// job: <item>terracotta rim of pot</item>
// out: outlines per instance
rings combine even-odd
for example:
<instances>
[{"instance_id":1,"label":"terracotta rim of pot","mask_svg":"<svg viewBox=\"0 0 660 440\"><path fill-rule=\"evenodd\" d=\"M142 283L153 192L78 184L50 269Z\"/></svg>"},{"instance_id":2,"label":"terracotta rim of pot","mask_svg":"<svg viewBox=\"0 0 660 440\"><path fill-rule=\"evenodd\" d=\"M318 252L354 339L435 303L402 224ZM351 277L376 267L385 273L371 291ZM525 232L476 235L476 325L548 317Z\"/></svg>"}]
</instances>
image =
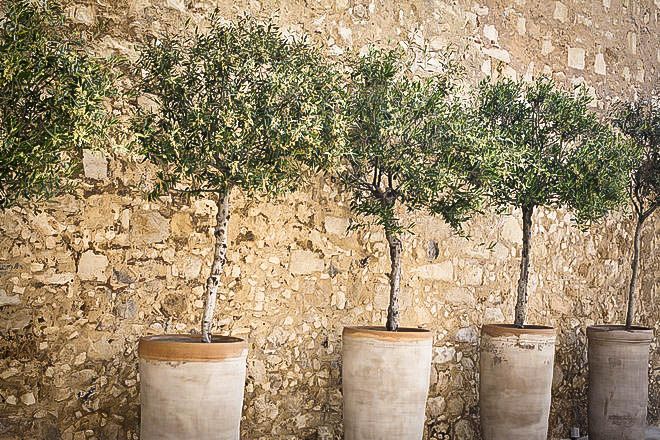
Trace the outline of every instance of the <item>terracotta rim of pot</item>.
<instances>
[{"instance_id":1,"label":"terracotta rim of pot","mask_svg":"<svg viewBox=\"0 0 660 440\"><path fill-rule=\"evenodd\" d=\"M589 340L596 341L624 342L633 343L650 343L653 339L654 331L652 328L640 326L634 326L627 328L623 325L596 325L587 327L587 335Z\"/></svg>"},{"instance_id":2,"label":"terracotta rim of pot","mask_svg":"<svg viewBox=\"0 0 660 440\"><path fill-rule=\"evenodd\" d=\"M418 341L433 340L433 334L428 330L420 328L399 327L397 331L388 331L385 327L379 326L351 326L343 328L343 337L374 339L389 341Z\"/></svg>"},{"instance_id":3,"label":"terracotta rim of pot","mask_svg":"<svg viewBox=\"0 0 660 440\"><path fill-rule=\"evenodd\" d=\"M241 338L225 336L213 336L211 343L204 343L199 335L185 335L168 334L142 337L138 345L138 353L140 358L150 360L173 361L189 361L208 362L241 357L247 349L247 342Z\"/></svg>"},{"instance_id":4,"label":"terracotta rim of pot","mask_svg":"<svg viewBox=\"0 0 660 440\"><path fill-rule=\"evenodd\" d=\"M556 331L554 327L535 325L526 325L521 328L517 327L513 324L484 324L482 327L482 333L492 337L511 336L531 335L546 336L556 337Z\"/></svg>"}]
</instances>

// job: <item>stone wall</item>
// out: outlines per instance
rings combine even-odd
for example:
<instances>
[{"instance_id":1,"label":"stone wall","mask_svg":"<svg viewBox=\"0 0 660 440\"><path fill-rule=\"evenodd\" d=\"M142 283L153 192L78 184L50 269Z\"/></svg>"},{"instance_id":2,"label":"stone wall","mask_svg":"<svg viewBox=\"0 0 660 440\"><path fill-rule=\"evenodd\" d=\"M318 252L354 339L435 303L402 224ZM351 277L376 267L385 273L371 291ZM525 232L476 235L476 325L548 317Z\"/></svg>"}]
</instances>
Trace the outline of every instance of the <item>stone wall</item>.
<instances>
[{"instance_id":1,"label":"stone wall","mask_svg":"<svg viewBox=\"0 0 660 440\"><path fill-rule=\"evenodd\" d=\"M214 202L204 199L147 201L142 191L153 170L118 155L107 158L89 154L85 159L85 174L78 193L25 209L14 208L0 216L0 439L138 439L139 406L136 349L140 335L196 331L202 310L203 283L210 267ZM386 315L388 258L383 234L377 230L346 232L351 220L346 198L330 181L320 179L308 190L274 201L246 201L240 193L233 193L229 261L219 297L216 326L221 332L248 338L250 347L243 427L244 439L332 439L341 437L340 336L343 325L382 324ZM659 82L658 0L547 1L528 0L476 2L428 0L340 0L222 1L217 6L227 19L245 11L274 18L292 32L312 35L337 55L372 42L428 48L430 59L423 67L432 70L435 51L454 43L473 82L491 72L523 77L547 73L565 86L586 81L603 109L613 97L631 97L649 91ZM520 253L520 214L504 216L486 215L467 226L472 239L457 238L440 220L418 216L414 233L405 239L402 324L426 326L436 334L428 413L427 439L478 439L477 372L479 327L484 323L511 320ZM586 428L585 325L623 321L632 225L626 214L616 214L585 233L572 227L567 213L539 210L534 219L532 252L530 321L559 328L551 421L552 439L566 437L571 426ZM98 52L136 57L136 44L146 36L180 28L187 18L198 24L217 2L173 0L82 0L66 9L78 28L89 33ZM660 331L658 215L644 229L639 321ZM660 420L660 353L655 342L652 355L650 421ZM125 114L124 106L117 103L116 114Z\"/></svg>"}]
</instances>

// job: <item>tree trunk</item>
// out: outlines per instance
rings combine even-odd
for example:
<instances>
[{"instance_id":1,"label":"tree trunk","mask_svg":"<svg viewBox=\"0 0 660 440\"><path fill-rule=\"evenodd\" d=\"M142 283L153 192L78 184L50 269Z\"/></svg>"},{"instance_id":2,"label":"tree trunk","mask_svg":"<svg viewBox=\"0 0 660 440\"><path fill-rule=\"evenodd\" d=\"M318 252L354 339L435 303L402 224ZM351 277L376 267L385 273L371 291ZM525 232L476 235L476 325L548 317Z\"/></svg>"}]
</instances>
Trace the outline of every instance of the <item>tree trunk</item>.
<instances>
[{"instance_id":1,"label":"tree trunk","mask_svg":"<svg viewBox=\"0 0 660 440\"><path fill-rule=\"evenodd\" d=\"M635 309L635 297L639 267L639 259L641 240L641 233L643 222L642 216L639 216L637 222L634 236L633 249L633 255L631 265L632 271L628 294L628 302L626 322L626 328L630 328L633 324Z\"/></svg>"},{"instance_id":2,"label":"tree trunk","mask_svg":"<svg viewBox=\"0 0 660 440\"><path fill-rule=\"evenodd\" d=\"M516 327L522 328L525 324L527 309L527 292L529 273L529 251L531 236L532 217L534 206L522 206L523 218L523 236L522 251L520 267L520 276L517 289L517 299L515 309L515 319L514 323Z\"/></svg>"},{"instance_id":3,"label":"tree trunk","mask_svg":"<svg viewBox=\"0 0 660 440\"><path fill-rule=\"evenodd\" d=\"M227 238L229 215L229 198L231 190L227 189L225 192L218 195L218 211L216 217L216 224L214 230L215 246L214 257L210 274L207 280L205 296L205 307L202 322L202 340L207 343L211 343L211 329L219 284L226 260L227 246Z\"/></svg>"},{"instance_id":4,"label":"tree trunk","mask_svg":"<svg viewBox=\"0 0 660 440\"><path fill-rule=\"evenodd\" d=\"M391 264L390 283L390 297L386 327L388 331L394 331L398 330L399 324L399 302L400 284L402 268L401 262L402 248L402 243L399 236L386 231L386 236L389 246Z\"/></svg>"}]
</instances>

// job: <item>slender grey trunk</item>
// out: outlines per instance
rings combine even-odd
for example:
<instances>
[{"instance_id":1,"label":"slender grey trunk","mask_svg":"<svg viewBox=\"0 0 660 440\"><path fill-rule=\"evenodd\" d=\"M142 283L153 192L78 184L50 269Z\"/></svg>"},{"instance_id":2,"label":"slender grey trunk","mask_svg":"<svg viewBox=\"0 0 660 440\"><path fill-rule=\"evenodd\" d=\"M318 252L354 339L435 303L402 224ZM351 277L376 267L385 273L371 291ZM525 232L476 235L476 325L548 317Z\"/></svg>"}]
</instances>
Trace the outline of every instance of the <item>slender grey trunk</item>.
<instances>
[{"instance_id":1,"label":"slender grey trunk","mask_svg":"<svg viewBox=\"0 0 660 440\"><path fill-rule=\"evenodd\" d=\"M635 310L635 298L639 268L639 260L641 241L641 232L644 219L641 215L638 218L635 230L633 246L633 255L631 265L632 271L628 294L628 302L626 322L626 328L632 328Z\"/></svg>"},{"instance_id":2,"label":"slender grey trunk","mask_svg":"<svg viewBox=\"0 0 660 440\"><path fill-rule=\"evenodd\" d=\"M529 273L529 252L531 236L532 217L534 206L522 206L523 218L523 235L522 252L520 266L520 276L517 289L517 299L515 309L515 317L514 326L521 328L524 326L526 318L528 296L527 292Z\"/></svg>"},{"instance_id":3,"label":"slender grey trunk","mask_svg":"<svg viewBox=\"0 0 660 440\"><path fill-rule=\"evenodd\" d=\"M386 231L386 236L389 246L390 260L391 264L390 283L390 296L386 328L389 331L396 331L399 327L399 304L400 284L402 268L401 260L402 250L402 243L399 235L390 233Z\"/></svg>"},{"instance_id":4,"label":"slender grey trunk","mask_svg":"<svg viewBox=\"0 0 660 440\"><path fill-rule=\"evenodd\" d=\"M203 342L210 343L212 338L211 329L219 284L226 260L227 248L227 238L229 215L229 198L231 190L229 187L224 193L219 193L217 202L218 208L214 230L215 245L214 256L211 271L206 283L205 301L205 305L202 323L202 338Z\"/></svg>"}]
</instances>

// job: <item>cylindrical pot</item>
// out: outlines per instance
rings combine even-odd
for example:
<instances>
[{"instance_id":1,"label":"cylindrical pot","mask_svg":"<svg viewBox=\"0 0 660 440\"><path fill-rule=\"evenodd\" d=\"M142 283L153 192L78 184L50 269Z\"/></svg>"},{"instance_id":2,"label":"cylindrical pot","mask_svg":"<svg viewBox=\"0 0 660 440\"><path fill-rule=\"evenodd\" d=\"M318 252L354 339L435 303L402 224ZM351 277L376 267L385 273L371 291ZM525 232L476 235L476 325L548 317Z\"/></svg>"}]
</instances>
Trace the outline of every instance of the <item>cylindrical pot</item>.
<instances>
[{"instance_id":1,"label":"cylindrical pot","mask_svg":"<svg viewBox=\"0 0 660 440\"><path fill-rule=\"evenodd\" d=\"M240 424L243 401L246 372L247 343L239 338L215 336L212 343L202 343L200 336L178 335L163 335L142 338L139 343L141 420L140 440L179 440L184 439L207 440L238 440L240 436Z\"/></svg>"},{"instance_id":2,"label":"cylindrical pot","mask_svg":"<svg viewBox=\"0 0 660 440\"><path fill-rule=\"evenodd\" d=\"M589 376L588 407L589 440L637 440L645 438L648 397L648 388L649 350L653 335L652 328L634 327L627 329L623 326L604 325L587 327Z\"/></svg>"},{"instance_id":3,"label":"cylindrical pot","mask_svg":"<svg viewBox=\"0 0 660 440\"><path fill-rule=\"evenodd\" d=\"M547 440L549 414L550 409L556 334L552 327L526 326L522 328L504 324L491 324L482 326L482 336L480 348L480 411L483 440Z\"/></svg>"},{"instance_id":4,"label":"cylindrical pot","mask_svg":"<svg viewBox=\"0 0 660 440\"><path fill-rule=\"evenodd\" d=\"M344 440L421 440L424 428L426 402L429 388L433 340L432 334L428 330L409 328L400 328L395 332L386 331L383 327L346 327L343 331L342 374Z\"/></svg>"}]
</instances>

